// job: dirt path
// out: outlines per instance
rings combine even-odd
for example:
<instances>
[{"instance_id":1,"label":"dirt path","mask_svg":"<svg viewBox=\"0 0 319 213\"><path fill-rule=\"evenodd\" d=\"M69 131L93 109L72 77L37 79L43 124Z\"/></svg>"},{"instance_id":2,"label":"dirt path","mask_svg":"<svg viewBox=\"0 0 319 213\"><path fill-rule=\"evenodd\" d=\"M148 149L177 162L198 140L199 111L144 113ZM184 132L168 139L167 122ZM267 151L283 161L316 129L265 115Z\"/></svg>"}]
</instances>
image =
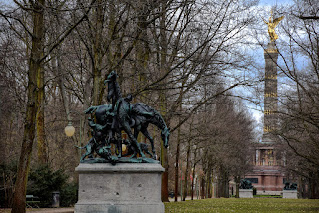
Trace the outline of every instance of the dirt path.
<instances>
[{"instance_id":1,"label":"dirt path","mask_svg":"<svg viewBox=\"0 0 319 213\"><path fill-rule=\"evenodd\" d=\"M74 208L27 208L26 212L45 213L74 213ZM0 209L0 213L10 213L11 211L11 209Z\"/></svg>"}]
</instances>

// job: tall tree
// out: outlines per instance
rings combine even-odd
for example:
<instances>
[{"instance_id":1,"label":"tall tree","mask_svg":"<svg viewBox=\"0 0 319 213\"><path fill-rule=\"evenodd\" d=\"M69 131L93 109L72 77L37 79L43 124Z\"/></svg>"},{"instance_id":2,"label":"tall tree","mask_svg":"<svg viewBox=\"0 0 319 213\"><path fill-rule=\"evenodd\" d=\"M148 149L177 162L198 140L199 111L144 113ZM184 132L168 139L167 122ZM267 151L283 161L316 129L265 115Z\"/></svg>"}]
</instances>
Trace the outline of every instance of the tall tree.
<instances>
[{"instance_id":1,"label":"tall tree","mask_svg":"<svg viewBox=\"0 0 319 213\"><path fill-rule=\"evenodd\" d=\"M94 21L91 25L93 32L93 36L94 36L92 52L93 56L92 64L93 76L93 93L92 97L93 101L93 105L100 105L102 101L103 100L99 100L99 96L102 86L103 88L102 71L102 62L105 52L102 45L103 39L104 13L105 13L104 9L105 7L103 3L103 0L97 0L97 5L94 9L94 13L93 17Z\"/></svg>"},{"instance_id":2,"label":"tall tree","mask_svg":"<svg viewBox=\"0 0 319 213\"><path fill-rule=\"evenodd\" d=\"M26 23L18 16L14 13L0 11L0 15L9 23L13 31L18 34L22 38L20 34L10 20L17 20L18 22L28 34L31 38L31 46L28 66L28 79L27 94L26 115L24 123L24 132L21 150L18 167L18 172L15 187L12 212L25 212L26 200L25 201L26 187L28 176L32 150L36 127L36 121L39 110L40 103L38 102L44 100L44 96L39 95L39 90L44 89L44 84L42 85L44 64L51 52L64 41L64 40L72 31L87 15L90 10L90 5L83 16L68 28L64 32L57 36L57 39L48 46L45 52L45 8L46 0L39 0L37 1L31 1L27 3L26 2L22 3L18 1L15 1L19 8L31 14L32 17L30 26L33 28L29 31L29 25ZM40 127L43 127L43 119L41 118L39 123ZM28 47L28 43L24 44Z\"/></svg>"},{"instance_id":3,"label":"tall tree","mask_svg":"<svg viewBox=\"0 0 319 213\"><path fill-rule=\"evenodd\" d=\"M160 71L161 75L165 75L167 72L167 50L168 52L166 29L166 25L165 20L166 22L167 5L167 1L165 0L161 1L160 8L161 8L160 27L160 48L161 52L160 57ZM164 148L164 144L162 140L161 142L161 164L164 168L165 170L163 174L162 175L162 182L161 197L163 202L168 202L168 171L169 167L168 160L168 156L167 149ZM166 116L167 102L165 89L159 92L160 110L164 117Z\"/></svg>"},{"instance_id":4,"label":"tall tree","mask_svg":"<svg viewBox=\"0 0 319 213\"><path fill-rule=\"evenodd\" d=\"M28 97L24 130L24 134L18 168L18 172L16 181L15 186L15 190L14 194L13 203L12 213L18 213L25 212L26 200L25 198L26 194L26 187L29 170L30 161L32 150L33 142L35 135L35 123L39 105L38 100L38 79L42 71L43 73L43 61L41 61L44 54L44 10L45 0L40 0L33 3L33 17L32 21L33 25L32 40L32 45L30 58L29 62L28 81L28 85L27 89Z\"/></svg>"}]
</instances>

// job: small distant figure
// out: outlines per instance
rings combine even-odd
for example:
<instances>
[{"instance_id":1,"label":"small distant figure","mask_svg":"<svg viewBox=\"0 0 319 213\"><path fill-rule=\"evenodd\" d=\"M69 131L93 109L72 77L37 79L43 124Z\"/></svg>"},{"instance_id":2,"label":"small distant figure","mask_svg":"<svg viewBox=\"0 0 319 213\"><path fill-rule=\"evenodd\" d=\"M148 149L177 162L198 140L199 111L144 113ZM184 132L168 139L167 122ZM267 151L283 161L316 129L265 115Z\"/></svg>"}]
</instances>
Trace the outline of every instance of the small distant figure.
<instances>
[{"instance_id":1,"label":"small distant figure","mask_svg":"<svg viewBox=\"0 0 319 213\"><path fill-rule=\"evenodd\" d=\"M269 18L269 22L268 22L263 19L263 20L268 26L268 31L270 38L271 42L273 42L278 39L278 35L275 32L275 28L278 24L284 17L285 16L278 17L280 18L273 19L273 13L271 10L271 16Z\"/></svg>"}]
</instances>

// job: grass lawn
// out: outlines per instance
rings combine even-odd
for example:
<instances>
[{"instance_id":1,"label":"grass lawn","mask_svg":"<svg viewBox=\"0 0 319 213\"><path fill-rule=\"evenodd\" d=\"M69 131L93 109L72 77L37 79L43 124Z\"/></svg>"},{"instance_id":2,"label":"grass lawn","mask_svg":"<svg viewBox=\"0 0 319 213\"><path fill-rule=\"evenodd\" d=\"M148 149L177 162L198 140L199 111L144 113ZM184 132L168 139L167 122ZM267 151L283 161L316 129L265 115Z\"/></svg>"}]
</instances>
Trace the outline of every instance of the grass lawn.
<instances>
[{"instance_id":1,"label":"grass lawn","mask_svg":"<svg viewBox=\"0 0 319 213\"><path fill-rule=\"evenodd\" d=\"M165 213L172 213L176 212L180 213L193 212L208 212L206 213L215 212L240 212L244 213L249 212L263 212L267 213L274 212L313 212L319 212L319 200L301 199L260 198L251 199L247 198L242 198L238 199L232 198L217 198L213 199L209 199L197 200L181 202L175 202L165 203Z\"/></svg>"}]
</instances>

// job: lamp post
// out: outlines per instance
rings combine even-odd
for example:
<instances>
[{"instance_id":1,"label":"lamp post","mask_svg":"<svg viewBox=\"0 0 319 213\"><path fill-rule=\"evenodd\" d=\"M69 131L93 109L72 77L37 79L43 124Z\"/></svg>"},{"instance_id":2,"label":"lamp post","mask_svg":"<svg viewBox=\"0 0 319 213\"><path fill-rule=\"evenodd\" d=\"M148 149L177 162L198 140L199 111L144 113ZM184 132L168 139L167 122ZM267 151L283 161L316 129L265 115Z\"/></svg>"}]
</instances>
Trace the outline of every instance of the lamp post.
<instances>
[{"instance_id":1,"label":"lamp post","mask_svg":"<svg viewBox=\"0 0 319 213\"><path fill-rule=\"evenodd\" d=\"M73 136L75 132L75 128L74 127L72 124L72 120L70 114L71 113L70 111L67 115L68 120L68 124L65 128L65 133L68 137L72 137ZM80 147L82 142L82 130L81 132L82 127L82 123L81 114L75 111L71 111L74 113L77 113L80 117L80 132L79 141L77 145ZM81 151L79 148L79 160L81 156Z\"/></svg>"},{"instance_id":2,"label":"lamp post","mask_svg":"<svg viewBox=\"0 0 319 213\"><path fill-rule=\"evenodd\" d=\"M75 131L75 129L72 124L72 123L71 119L68 123L68 124L65 128L65 133L68 137L72 137L74 135Z\"/></svg>"}]
</instances>

